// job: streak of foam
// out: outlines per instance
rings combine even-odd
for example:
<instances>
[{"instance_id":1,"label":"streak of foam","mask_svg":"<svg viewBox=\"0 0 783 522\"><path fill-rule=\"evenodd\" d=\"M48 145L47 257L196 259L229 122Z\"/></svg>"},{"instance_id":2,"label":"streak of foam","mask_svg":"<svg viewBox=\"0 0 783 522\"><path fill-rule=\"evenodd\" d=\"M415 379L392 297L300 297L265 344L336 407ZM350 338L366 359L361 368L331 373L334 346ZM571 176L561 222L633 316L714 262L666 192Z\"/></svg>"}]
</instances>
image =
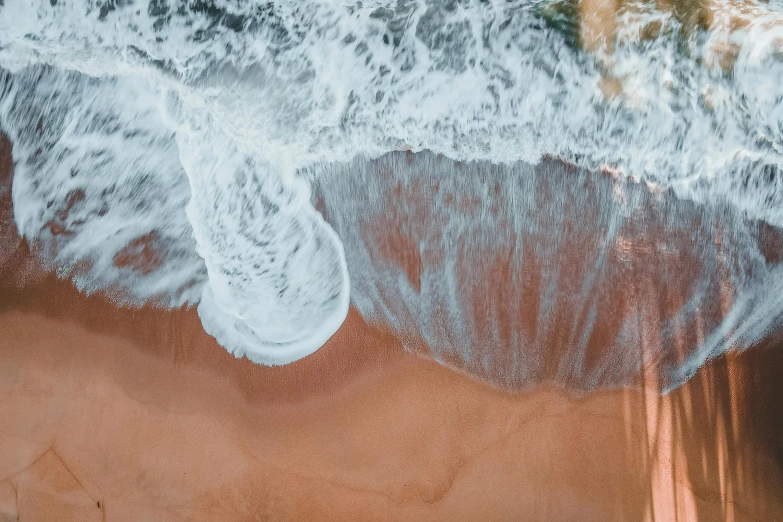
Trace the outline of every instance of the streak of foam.
<instances>
[{"instance_id":1,"label":"streak of foam","mask_svg":"<svg viewBox=\"0 0 783 522\"><path fill-rule=\"evenodd\" d=\"M364 317L392 327L403 339L423 339L432 357L508 389L521 390L550 380L580 391L636 383L640 372L654 370L661 389L672 389L689 378L706 360L727 350L747 348L764 336L782 317L780 245L758 235L769 226L748 220L726 203L695 205L625 179L590 173L549 160L534 168L525 164L497 165L482 162L460 164L424 151L416 154L393 153L372 161L363 160L318 167L316 199L343 240L352 277L352 299Z\"/></svg>"},{"instance_id":2,"label":"streak of foam","mask_svg":"<svg viewBox=\"0 0 783 522\"><path fill-rule=\"evenodd\" d=\"M198 251L206 264L210 283L202 297L199 312L204 328L237 357L244 355L255 362L272 365L286 364L310 354L324 344L338 329L348 312L349 294L348 274L341 243L336 235L309 203L309 187L301 180L274 171L275 167L235 147L231 141L207 131L178 133L183 166L188 173L192 192L188 213L198 244Z\"/></svg>"}]
</instances>

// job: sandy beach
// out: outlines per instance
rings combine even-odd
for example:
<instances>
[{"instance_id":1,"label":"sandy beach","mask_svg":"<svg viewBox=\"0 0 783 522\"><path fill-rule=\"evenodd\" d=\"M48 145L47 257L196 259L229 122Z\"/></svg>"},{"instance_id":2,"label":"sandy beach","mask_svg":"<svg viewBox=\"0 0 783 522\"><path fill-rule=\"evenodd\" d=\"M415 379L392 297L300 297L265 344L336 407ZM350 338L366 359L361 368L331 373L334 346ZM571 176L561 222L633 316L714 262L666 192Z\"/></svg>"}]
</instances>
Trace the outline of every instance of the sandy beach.
<instances>
[{"instance_id":1,"label":"sandy beach","mask_svg":"<svg viewBox=\"0 0 783 522\"><path fill-rule=\"evenodd\" d=\"M86 297L50 276L33 287L3 290L0 319L2 444L0 450L0 513L8 520L151 520L774 520L782 517L780 385L776 384L783 358L775 345L717 359L684 386L663 397L643 389L596 392L577 400L567 390L545 387L516 395L501 392L403 350L398 340L365 324L354 311L336 336L313 356L285 367L265 368L231 356L202 331L195 311L121 310L100 296Z\"/></svg>"}]
</instances>

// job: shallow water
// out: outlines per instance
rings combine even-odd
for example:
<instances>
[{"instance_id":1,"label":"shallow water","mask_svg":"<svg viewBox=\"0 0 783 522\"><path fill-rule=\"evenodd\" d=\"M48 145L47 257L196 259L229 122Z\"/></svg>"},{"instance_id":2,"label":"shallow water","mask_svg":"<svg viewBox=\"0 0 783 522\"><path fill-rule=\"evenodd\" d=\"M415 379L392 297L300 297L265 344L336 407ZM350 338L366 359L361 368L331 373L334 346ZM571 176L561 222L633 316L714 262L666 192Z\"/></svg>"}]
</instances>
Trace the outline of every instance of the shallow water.
<instances>
[{"instance_id":1,"label":"shallow water","mask_svg":"<svg viewBox=\"0 0 783 522\"><path fill-rule=\"evenodd\" d=\"M580 391L633 384L646 371L664 390L684 382L705 360L731 347L741 349L755 343L774 325L781 314L780 289L783 234L761 221L749 220L727 204L699 205L676 198L671 192L603 173L590 173L550 159L535 167L524 164L492 165L485 162L458 163L429 153L394 153L370 162L361 160L325 168L317 179L316 202L344 244L352 285L352 300L365 318L393 326L400 336L424 341L431 356L509 389L523 389L551 380Z\"/></svg>"}]
</instances>

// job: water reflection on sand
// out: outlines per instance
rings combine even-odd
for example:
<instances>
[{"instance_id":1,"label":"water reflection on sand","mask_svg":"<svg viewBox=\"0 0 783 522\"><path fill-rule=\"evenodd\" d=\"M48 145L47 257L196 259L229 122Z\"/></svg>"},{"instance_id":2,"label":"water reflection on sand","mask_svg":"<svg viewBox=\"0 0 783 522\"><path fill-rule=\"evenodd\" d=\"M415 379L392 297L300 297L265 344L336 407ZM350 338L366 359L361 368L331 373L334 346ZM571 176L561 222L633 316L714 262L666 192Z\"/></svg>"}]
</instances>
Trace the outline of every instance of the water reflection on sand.
<instances>
[{"instance_id":1,"label":"water reflection on sand","mask_svg":"<svg viewBox=\"0 0 783 522\"><path fill-rule=\"evenodd\" d=\"M519 390L550 380L583 391L602 386L614 387L637 382L641 375L657 380L662 391L684 382L703 361L729 348L744 349L775 325L783 308L777 288L783 251L783 234L763 222L749 221L726 204L700 205L675 198L670 192L625 178L578 170L552 159L537 166L455 162L432 154L399 152L371 161L359 159L348 165L331 165L318 170L315 200L344 243L352 280L352 300L367 320L392 326L395 332L439 360L507 389Z\"/></svg>"}]
</instances>

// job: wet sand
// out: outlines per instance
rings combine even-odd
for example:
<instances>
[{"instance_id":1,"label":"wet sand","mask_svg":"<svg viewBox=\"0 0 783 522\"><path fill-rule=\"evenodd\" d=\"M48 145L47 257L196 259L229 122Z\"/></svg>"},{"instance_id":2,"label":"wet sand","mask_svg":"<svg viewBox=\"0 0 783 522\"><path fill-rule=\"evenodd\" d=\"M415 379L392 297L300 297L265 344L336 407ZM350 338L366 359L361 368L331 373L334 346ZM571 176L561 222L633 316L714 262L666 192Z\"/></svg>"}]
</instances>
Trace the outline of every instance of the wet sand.
<instances>
[{"instance_id":1,"label":"wet sand","mask_svg":"<svg viewBox=\"0 0 783 522\"><path fill-rule=\"evenodd\" d=\"M100 296L84 297L67 283L50 277L32 287L3 289L0 307L0 419L0 513L8 520L292 520L771 520L783 518L781 384L775 384L783 367L779 346L761 347L714 361L683 387L665 396L641 389L594 392L580 399L561 389L547 387L508 395L402 349L397 339L369 326L353 310L339 334L313 356L281 368L265 368L231 356L202 331L195 311L122 310Z\"/></svg>"}]
</instances>

